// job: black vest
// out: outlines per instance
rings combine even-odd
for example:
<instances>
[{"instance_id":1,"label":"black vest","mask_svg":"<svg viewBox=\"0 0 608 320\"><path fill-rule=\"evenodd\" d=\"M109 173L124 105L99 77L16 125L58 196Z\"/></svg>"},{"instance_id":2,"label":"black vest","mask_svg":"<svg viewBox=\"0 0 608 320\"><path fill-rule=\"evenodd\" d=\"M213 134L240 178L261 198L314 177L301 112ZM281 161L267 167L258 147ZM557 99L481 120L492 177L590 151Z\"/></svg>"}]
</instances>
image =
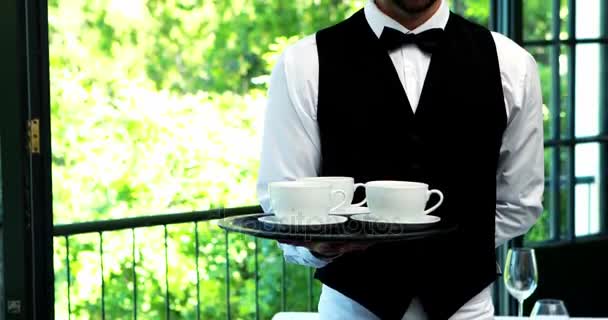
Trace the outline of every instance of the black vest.
<instances>
[{"instance_id":1,"label":"black vest","mask_svg":"<svg viewBox=\"0 0 608 320\"><path fill-rule=\"evenodd\" d=\"M496 49L490 32L452 13L445 29L446 37L432 57L416 114L412 110L390 58L369 26L362 10L345 21L318 32L316 36L319 59L318 121L321 140L321 176L352 176L358 182L377 180L403 180L424 182L444 193L444 204L433 214L442 218L442 222L458 224L458 231L441 237L410 242L376 245L365 251L344 255L314 273L317 279L363 305L382 319L401 319L413 297L419 297L431 319L447 319L465 303L497 278L494 237L496 198L496 175L499 152L506 123L506 114ZM363 194L356 194L357 202Z\"/></svg>"}]
</instances>

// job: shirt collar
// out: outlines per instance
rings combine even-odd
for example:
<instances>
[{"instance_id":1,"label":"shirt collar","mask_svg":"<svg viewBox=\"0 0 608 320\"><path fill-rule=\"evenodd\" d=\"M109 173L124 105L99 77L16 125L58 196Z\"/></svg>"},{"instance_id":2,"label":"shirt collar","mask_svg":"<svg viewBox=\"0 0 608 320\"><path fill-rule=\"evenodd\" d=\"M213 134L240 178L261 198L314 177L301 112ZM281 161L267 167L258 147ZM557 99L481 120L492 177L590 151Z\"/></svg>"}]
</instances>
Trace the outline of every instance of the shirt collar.
<instances>
[{"instance_id":1,"label":"shirt collar","mask_svg":"<svg viewBox=\"0 0 608 320\"><path fill-rule=\"evenodd\" d=\"M375 3L375 0L368 0L364 8L364 13L367 21L371 28L378 38L379 38L385 26L398 30L404 33L409 33L411 32L416 34L433 28L439 28L444 29L449 19L450 11L446 0L439 0L441 3L440 7L432 17L422 24L413 30L409 30L399 23L388 16L379 9Z\"/></svg>"}]
</instances>

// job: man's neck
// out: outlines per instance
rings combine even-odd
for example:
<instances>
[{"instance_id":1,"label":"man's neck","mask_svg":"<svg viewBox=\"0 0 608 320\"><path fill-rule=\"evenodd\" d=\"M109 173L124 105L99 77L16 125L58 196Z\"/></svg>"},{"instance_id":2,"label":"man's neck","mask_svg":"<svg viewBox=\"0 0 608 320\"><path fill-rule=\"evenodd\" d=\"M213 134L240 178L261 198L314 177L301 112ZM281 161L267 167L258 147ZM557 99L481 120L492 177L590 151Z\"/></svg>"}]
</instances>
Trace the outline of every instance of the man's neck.
<instances>
[{"instance_id":1,"label":"man's neck","mask_svg":"<svg viewBox=\"0 0 608 320\"><path fill-rule=\"evenodd\" d=\"M434 4L424 11L415 14L409 13L405 11L398 6L394 4L391 0L375 0L377 6L382 12L396 21L402 25L409 30L413 30L431 18L439 9L441 5L442 1L435 1Z\"/></svg>"}]
</instances>

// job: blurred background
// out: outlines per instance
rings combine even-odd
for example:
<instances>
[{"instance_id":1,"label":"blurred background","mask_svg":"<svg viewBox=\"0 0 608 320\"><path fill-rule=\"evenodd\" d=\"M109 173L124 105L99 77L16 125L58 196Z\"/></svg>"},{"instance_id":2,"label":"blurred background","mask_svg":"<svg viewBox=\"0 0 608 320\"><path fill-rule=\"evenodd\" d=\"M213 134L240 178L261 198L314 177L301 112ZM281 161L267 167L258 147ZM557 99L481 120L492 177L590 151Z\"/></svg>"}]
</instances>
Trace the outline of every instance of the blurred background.
<instances>
[{"instance_id":1,"label":"blurred background","mask_svg":"<svg viewBox=\"0 0 608 320\"><path fill-rule=\"evenodd\" d=\"M342 20L364 6L364 0L128 0L73 0L9 1L3 5L4 38L18 46L1 54L7 76L2 85L6 104L2 111L2 166L3 314L9 319L26 319L37 314L39 319L50 309L56 319L268 319L280 311L315 311L320 289L310 269L284 263L276 242L223 232L215 222L222 216L258 212L255 187L268 77L277 58L286 46L317 30ZM608 315L608 308L599 302L598 291L605 298L608 245L608 81L608 4L601 0L451 0L451 10L514 39L535 57L540 71L544 99L546 187L543 217L529 233L498 250L502 260L509 245L538 248L539 286L535 295L562 298L576 315ZM513 301L498 282L494 295L498 314L513 313Z\"/></svg>"}]
</instances>

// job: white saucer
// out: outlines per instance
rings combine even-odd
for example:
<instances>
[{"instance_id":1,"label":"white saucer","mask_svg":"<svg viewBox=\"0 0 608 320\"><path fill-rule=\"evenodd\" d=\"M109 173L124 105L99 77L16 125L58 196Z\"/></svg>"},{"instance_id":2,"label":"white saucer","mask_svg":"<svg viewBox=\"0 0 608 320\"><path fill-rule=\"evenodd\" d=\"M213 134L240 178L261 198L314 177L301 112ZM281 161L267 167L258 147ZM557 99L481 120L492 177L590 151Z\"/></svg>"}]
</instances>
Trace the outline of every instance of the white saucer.
<instances>
[{"instance_id":1,"label":"white saucer","mask_svg":"<svg viewBox=\"0 0 608 320\"><path fill-rule=\"evenodd\" d=\"M343 209L336 210L330 212L330 215L345 215L343 216L362 214L366 214L370 213L370 211L368 207L359 207L351 206L351 207Z\"/></svg>"},{"instance_id":2,"label":"white saucer","mask_svg":"<svg viewBox=\"0 0 608 320\"><path fill-rule=\"evenodd\" d=\"M410 217L388 217L386 218L375 216L372 214L362 214L356 215L350 217L351 219L363 222L378 223L400 224L407 225L425 225L437 223L441 220L439 217L430 215L422 215L414 218Z\"/></svg>"},{"instance_id":3,"label":"white saucer","mask_svg":"<svg viewBox=\"0 0 608 320\"><path fill-rule=\"evenodd\" d=\"M276 225L303 226L314 226L325 225L338 224L346 222L348 218L341 216L334 215L322 216L310 216L312 217L297 216L289 217L291 216L284 217L280 217L271 215L258 218L260 222Z\"/></svg>"}]
</instances>

